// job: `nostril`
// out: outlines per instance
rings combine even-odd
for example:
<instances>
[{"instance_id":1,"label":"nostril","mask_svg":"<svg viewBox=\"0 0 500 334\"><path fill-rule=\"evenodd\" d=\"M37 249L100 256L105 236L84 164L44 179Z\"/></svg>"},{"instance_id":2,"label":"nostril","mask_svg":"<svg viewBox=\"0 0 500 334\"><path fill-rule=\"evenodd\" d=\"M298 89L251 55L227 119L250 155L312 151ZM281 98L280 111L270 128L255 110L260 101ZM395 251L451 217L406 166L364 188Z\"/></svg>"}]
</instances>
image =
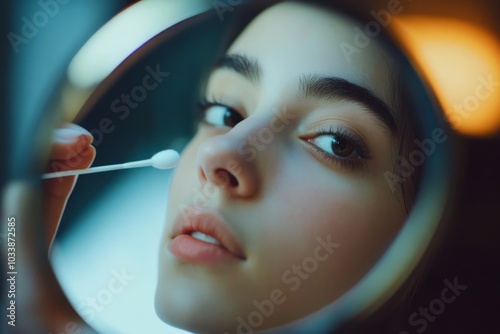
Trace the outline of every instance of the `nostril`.
<instances>
[{"instance_id":1,"label":"nostril","mask_svg":"<svg viewBox=\"0 0 500 334\"><path fill-rule=\"evenodd\" d=\"M206 176L202 168L199 168L199 177L202 182L206 182L207 180Z\"/></svg>"},{"instance_id":2,"label":"nostril","mask_svg":"<svg viewBox=\"0 0 500 334\"><path fill-rule=\"evenodd\" d=\"M234 175L230 174L229 175L229 181L231 186L236 187L240 184L239 183L237 179Z\"/></svg>"},{"instance_id":3,"label":"nostril","mask_svg":"<svg viewBox=\"0 0 500 334\"><path fill-rule=\"evenodd\" d=\"M215 174L218 182L217 183L221 186L226 186L237 187L239 184L239 182L235 176L226 170L224 169L220 169L215 172Z\"/></svg>"}]
</instances>

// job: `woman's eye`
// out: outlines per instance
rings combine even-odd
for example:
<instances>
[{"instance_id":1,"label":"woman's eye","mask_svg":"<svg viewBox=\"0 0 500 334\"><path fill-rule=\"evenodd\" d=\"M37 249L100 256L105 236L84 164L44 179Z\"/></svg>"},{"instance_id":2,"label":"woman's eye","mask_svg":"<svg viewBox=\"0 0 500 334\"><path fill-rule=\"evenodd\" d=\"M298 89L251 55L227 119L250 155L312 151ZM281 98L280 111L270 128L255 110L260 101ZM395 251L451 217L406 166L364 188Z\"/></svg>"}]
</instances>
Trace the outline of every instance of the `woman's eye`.
<instances>
[{"instance_id":1,"label":"woman's eye","mask_svg":"<svg viewBox=\"0 0 500 334\"><path fill-rule=\"evenodd\" d=\"M209 124L216 126L226 126L231 128L235 126L244 119L240 113L229 107L222 105L216 104L206 107L205 112L204 121Z\"/></svg>"},{"instance_id":2,"label":"woman's eye","mask_svg":"<svg viewBox=\"0 0 500 334\"><path fill-rule=\"evenodd\" d=\"M357 151L355 145L349 140L341 136L336 135L332 134L324 134L308 140L318 148L323 151L329 154L342 158L360 158L360 155Z\"/></svg>"},{"instance_id":3,"label":"woman's eye","mask_svg":"<svg viewBox=\"0 0 500 334\"><path fill-rule=\"evenodd\" d=\"M328 163L340 168L355 171L363 170L367 165L368 160L372 159L371 155L364 141L359 137L343 129L331 129L320 129L315 131L315 134L307 136L302 138L310 144L312 148L322 156Z\"/></svg>"}]
</instances>

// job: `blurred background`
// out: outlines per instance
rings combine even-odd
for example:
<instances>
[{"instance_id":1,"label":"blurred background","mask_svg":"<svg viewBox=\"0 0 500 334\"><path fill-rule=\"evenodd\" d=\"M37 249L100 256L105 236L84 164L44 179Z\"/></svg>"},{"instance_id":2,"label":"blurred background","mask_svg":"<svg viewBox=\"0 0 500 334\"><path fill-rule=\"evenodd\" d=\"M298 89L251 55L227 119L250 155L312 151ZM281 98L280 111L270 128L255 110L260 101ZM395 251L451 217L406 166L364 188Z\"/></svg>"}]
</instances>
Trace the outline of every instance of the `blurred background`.
<instances>
[{"instance_id":1,"label":"blurred background","mask_svg":"<svg viewBox=\"0 0 500 334\"><path fill-rule=\"evenodd\" d=\"M354 2L346 5L378 22L396 35L412 60L421 70L435 93L456 135L457 158L453 172L458 177L453 192L454 198L446 217L450 225L438 255L416 291L410 308L419 314L421 307L428 307L442 293L444 280L452 281L456 278L467 288L455 302L448 304L443 312L426 318L426 326L412 324L409 320L410 314L398 315L397 327L376 332L407 333L444 333L500 333L500 324L496 318L500 307L500 264L497 257L500 252L500 35L499 6L495 0L468 1L430 0L367 1ZM0 148L3 153L0 168L0 184L2 188L8 178L26 178L32 170L26 153L32 150L35 131L45 107L74 55L93 34L112 17L136 1L114 0L75 0L58 2L57 13L38 19L41 27L30 30L26 22L43 9L42 5L52 1L8 0L0 4L1 26L3 37L1 54L2 84L0 107ZM167 184L160 184L150 192L158 198L166 199L163 192ZM132 290L131 299L144 297L143 290ZM113 313L112 303L107 310L109 316L120 320L120 313ZM208 9L213 6L213 1L203 1ZM153 329L162 324L155 324L153 319L148 319ZM126 317L121 316L122 326L127 327ZM114 274L111 270L103 279L108 280ZM60 273L70 280L72 272ZM390 17L384 16L391 8L395 10ZM132 250L126 243L120 248ZM148 244L148 240L138 240L143 244ZM193 77L198 69L193 68Z\"/></svg>"}]
</instances>

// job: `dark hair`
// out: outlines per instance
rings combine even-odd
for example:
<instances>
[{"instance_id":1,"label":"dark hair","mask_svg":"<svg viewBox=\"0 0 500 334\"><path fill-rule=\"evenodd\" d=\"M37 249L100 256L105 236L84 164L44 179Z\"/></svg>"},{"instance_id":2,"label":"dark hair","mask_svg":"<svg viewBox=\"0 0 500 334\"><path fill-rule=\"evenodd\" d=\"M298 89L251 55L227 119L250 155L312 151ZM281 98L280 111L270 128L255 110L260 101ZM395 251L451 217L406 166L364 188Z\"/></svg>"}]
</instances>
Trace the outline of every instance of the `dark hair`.
<instances>
[{"instance_id":1,"label":"dark hair","mask_svg":"<svg viewBox=\"0 0 500 334\"><path fill-rule=\"evenodd\" d=\"M394 166L393 171L387 171L385 176L389 186L394 192L399 187L399 196L405 208L407 213L411 210L418 191L418 187L421 176L422 166L408 166L410 154L417 149L415 139L421 137L421 130L419 126L409 91L405 74L402 69L397 69L395 73L391 73L391 79L393 84L392 101L392 113L396 121L397 136L399 140L396 160ZM222 56L238 36L253 19L269 7L282 2L291 1L323 7L332 11L352 12L352 8L350 9L341 3L332 4L329 0L314 0L310 1L296 0L270 0L266 1L257 1L249 2L246 6L242 5L239 11L235 12L227 17L232 20L230 29L222 42L222 46L220 52ZM358 13L351 15L351 19L362 22L368 20L368 15L366 18ZM407 172L408 167L412 168L410 176L406 176ZM381 38L386 36L380 35Z\"/></svg>"},{"instance_id":2,"label":"dark hair","mask_svg":"<svg viewBox=\"0 0 500 334\"><path fill-rule=\"evenodd\" d=\"M394 97L393 95L394 114L397 125L399 142L396 161L394 169L401 192L401 197L407 212L411 210L418 191L421 178L423 165L415 166L411 165L410 158L410 154L418 149L415 142L419 138L421 138L421 128L419 124L409 91L409 87L405 82L405 73L398 71L393 78L393 87ZM409 171L411 176L405 176L404 168L412 167Z\"/></svg>"},{"instance_id":3,"label":"dark hair","mask_svg":"<svg viewBox=\"0 0 500 334\"><path fill-rule=\"evenodd\" d=\"M410 212L417 196L425 162L416 166L412 166L408 176L408 164L412 165L410 155L417 150L416 140L422 138L422 131L417 116L410 90L409 82L404 67L396 63L395 70L389 75L392 83L392 92L390 109L396 122L396 135L398 142L393 170L387 172L392 174L395 182L392 188L402 203L407 213ZM383 326L393 326L398 321L390 321L397 312L404 312L411 301L413 293L427 270L427 263L422 260L405 281L391 297L362 324L364 332L379 332L373 324L380 322L380 317L387 319ZM328 0L314 0L308 1L300 0L271 0L269 1L255 1L246 6L236 13L229 15L233 21L230 29L224 39L220 52L222 56L234 41L251 21L262 12L273 5L288 1L300 2L309 5L321 6L327 10L351 13L352 9L338 3L333 4ZM354 14L349 17L358 22L368 22L366 18ZM390 45L384 35L380 34L379 38L383 45ZM346 323L347 327L353 323ZM376 331L367 331L371 328Z\"/></svg>"}]
</instances>

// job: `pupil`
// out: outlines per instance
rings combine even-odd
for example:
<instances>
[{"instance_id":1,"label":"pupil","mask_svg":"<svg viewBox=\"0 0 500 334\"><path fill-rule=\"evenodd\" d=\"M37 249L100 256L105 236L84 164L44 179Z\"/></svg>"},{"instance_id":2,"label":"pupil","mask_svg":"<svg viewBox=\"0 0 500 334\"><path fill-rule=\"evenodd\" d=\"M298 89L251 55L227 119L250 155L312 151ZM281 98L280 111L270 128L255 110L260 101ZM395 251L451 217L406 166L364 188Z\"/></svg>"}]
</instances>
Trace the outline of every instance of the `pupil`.
<instances>
[{"instance_id":1,"label":"pupil","mask_svg":"<svg viewBox=\"0 0 500 334\"><path fill-rule=\"evenodd\" d=\"M337 155L342 157L346 157L353 153L353 149L354 151L353 145L352 145L346 140L342 138L336 137L332 139L332 151Z\"/></svg>"},{"instance_id":2,"label":"pupil","mask_svg":"<svg viewBox=\"0 0 500 334\"><path fill-rule=\"evenodd\" d=\"M226 124L228 126L233 127L243 120L241 116L238 113L230 111L231 110L226 110L225 114L224 115L224 124Z\"/></svg>"}]
</instances>

